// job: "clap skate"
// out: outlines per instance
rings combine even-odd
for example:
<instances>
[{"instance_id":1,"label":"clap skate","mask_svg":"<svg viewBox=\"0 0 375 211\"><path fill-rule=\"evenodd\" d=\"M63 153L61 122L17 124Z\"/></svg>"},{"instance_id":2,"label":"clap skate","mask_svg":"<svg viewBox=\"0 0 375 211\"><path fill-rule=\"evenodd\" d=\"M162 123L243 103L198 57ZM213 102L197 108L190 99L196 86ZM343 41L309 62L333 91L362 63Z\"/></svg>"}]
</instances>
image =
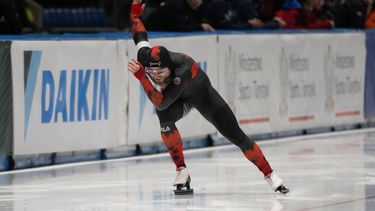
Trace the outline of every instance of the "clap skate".
<instances>
[{"instance_id":1,"label":"clap skate","mask_svg":"<svg viewBox=\"0 0 375 211\"><path fill-rule=\"evenodd\" d=\"M190 176L189 176L187 168L183 167L181 167L176 170L177 174L175 180L173 184L173 186L176 186L176 190L174 190L174 193L177 195L193 194L193 189L190 188L190 184L191 180Z\"/></svg>"},{"instance_id":2,"label":"clap skate","mask_svg":"<svg viewBox=\"0 0 375 211\"><path fill-rule=\"evenodd\" d=\"M275 192L279 192L283 194L287 194L289 192L289 188L288 190L282 183L282 181L281 179L276 173L272 172L272 173L266 176L265 179L266 181L271 187Z\"/></svg>"}]
</instances>

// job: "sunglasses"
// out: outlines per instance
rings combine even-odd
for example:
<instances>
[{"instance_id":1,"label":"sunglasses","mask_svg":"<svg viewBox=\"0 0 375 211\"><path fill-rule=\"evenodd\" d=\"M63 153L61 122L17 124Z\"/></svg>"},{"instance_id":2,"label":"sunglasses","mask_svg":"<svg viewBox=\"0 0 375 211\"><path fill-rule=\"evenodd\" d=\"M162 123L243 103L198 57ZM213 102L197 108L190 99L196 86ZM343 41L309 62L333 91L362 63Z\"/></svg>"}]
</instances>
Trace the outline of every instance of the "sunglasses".
<instances>
[{"instance_id":1,"label":"sunglasses","mask_svg":"<svg viewBox=\"0 0 375 211\"><path fill-rule=\"evenodd\" d=\"M145 72L149 74L159 74L163 73L168 69L165 67L145 67Z\"/></svg>"}]
</instances>

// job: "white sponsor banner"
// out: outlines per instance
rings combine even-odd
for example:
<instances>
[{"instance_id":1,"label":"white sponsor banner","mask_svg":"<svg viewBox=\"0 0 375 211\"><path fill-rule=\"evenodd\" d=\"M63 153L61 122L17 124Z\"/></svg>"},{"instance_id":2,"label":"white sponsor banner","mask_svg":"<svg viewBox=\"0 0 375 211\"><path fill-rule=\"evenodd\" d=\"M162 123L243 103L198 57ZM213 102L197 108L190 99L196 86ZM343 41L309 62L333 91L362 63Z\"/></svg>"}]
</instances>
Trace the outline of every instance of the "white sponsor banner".
<instances>
[{"instance_id":1,"label":"white sponsor banner","mask_svg":"<svg viewBox=\"0 0 375 211\"><path fill-rule=\"evenodd\" d=\"M319 127L355 123L364 121L363 116L363 105L365 62L365 37L363 33L342 33L338 34L317 34L281 35L282 51L280 61L284 61L280 64L279 72L281 97L279 101L281 106L286 98L286 110L287 118L283 118L281 114L278 128L281 130L291 129ZM287 87L286 94L281 92Z\"/></svg>"},{"instance_id":2,"label":"white sponsor banner","mask_svg":"<svg viewBox=\"0 0 375 211\"><path fill-rule=\"evenodd\" d=\"M160 125L154 107L145 94L142 87L139 82L134 76L130 74L129 85L129 122L128 143L132 144L153 143L161 141L160 132ZM159 45L164 46L169 50L175 52L180 52L188 55L194 59L209 76L213 86L217 87L218 82L217 79L218 75L217 66L217 47L216 36L195 36L191 37L180 37L168 38L150 39L151 46ZM211 133L215 133L215 128L201 116L194 108L189 114L177 122L177 127L181 133L182 139L187 138L192 138L206 135ZM136 59L137 50L133 41L129 39L128 46L128 54L130 58Z\"/></svg>"},{"instance_id":3,"label":"white sponsor banner","mask_svg":"<svg viewBox=\"0 0 375 211\"><path fill-rule=\"evenodd\" d=\"M313 43L314 46L323 43L323 48L320 50L318 55L323 58L323 74L324 80L321 80L320 86L324 87L322 107L324 120L320 123L323 125L327 124L332 125L363 122L364 120L364 94L365 72L365 60L366 56L365 35L362 31L357 33L349 33L317 35L315 36L320 38ZM313 56L317 56L315 51Z\"/></svg>"},{"instance_id":4,"label":"white sponsor banner","mask_svg":"<svg viewBox=\"0 0 375 211\"><path fill-rule=\"evenodd\" d=\"M279 71L278 103L277 130L284 130L301 129L336 125L341 124L355 123L363 121L363 107L365 60L365 37L363 33L341 33L339 34L292 34L280 35L281 42Z\"/></svg>"},{"instance_id":5,"label":"white sponsor banner","mask_svg":"<svg viewBox=\"0 0 375 211\"><path fill-rule=\"evenodd\" d=\"M248 134L260 133L273 131L272 119L275 102L275 80L277 80L274 72L278 66L278 50L280 47L280 42L277 35L229 35L219 36L219 62L220 94L224 97L236 116L241 128Z\"/></svg>"},{"instance_id":6,"label":"white sponsor banner","mask_svg":"<svg viewBox=\"0 0 375 211\"><path fill-rule=\"evenodd\" d=\"M219 65L220 91L234 112L241 127L247 134L251 134L318 127L359 122L363 121L363 105L365 61L365 42L363 33L345 33L341 34L295 34L273 35L231 35L219 36Z\"/></svg>"},{"instance_id":7,"label":"white sponsor banner","mask_svg":"<svg viewBox=\"0 0 375 211\"><path fill-rule=\"evenodd\" d=\"M322 63L322 55L319 51L320 47L316 52L312 51L315 43L311 40L318 40L314 35L304 34L287 34L285 35L280 35L281 45L278 50L278 67L274 73L278 76L275 82L277 85L277 103L275 109L277 110L275 118L275 121L277 125L277 130L287 130L309 128L320 125L319 114L321 110L322 95L319 91L319 81L321 81Z\"/></svg>"},{"instance_id":8,"label":"white sponsor banner","mask_svg":"<svg viewBox=\"0 0 375 211\"><path fill-rule=\"evenodd\" d=\"M126 41L13 41L11 49L14 104L14 155L27 154L72 151L106 148L126 144L126 128L127 78L125 49Z\"/></svg>"}]
</instances>

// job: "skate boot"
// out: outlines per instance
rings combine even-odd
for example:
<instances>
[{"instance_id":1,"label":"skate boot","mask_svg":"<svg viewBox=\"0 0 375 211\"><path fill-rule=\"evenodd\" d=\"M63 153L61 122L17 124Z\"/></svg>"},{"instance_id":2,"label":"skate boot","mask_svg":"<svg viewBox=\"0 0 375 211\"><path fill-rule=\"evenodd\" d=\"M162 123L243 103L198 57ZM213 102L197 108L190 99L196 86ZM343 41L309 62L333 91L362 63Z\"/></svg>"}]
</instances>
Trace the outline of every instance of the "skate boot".
<instances>
[{"instance_id":1,"label":"skate boot","mask_svg":"<svg viewBox=\"0 0 375 211\"><path fill-rule=\"evenodd\" d=\"M271 187L275 192L279 192L283 194L287 194L289 192L289 188L288 190L282 183L282 181L281 179L276 173L272 172L272 173L266 176L265 179L266 181Z\"/></svg>"},{"instance_id":2,"label":"skate boot","mask_svg":"<svg viewBox=\"0 0 375 211\"><path fill-rule=\"evenodd\" d=\"M173 184L173 186L176 186L176 190L174 190L175 194L178 195L193 194L193 189L190 188L190 183L191 179L189 175L188 171L186 167L179 167L176 171L177 174Z\"/></svg>"}]
</instances>

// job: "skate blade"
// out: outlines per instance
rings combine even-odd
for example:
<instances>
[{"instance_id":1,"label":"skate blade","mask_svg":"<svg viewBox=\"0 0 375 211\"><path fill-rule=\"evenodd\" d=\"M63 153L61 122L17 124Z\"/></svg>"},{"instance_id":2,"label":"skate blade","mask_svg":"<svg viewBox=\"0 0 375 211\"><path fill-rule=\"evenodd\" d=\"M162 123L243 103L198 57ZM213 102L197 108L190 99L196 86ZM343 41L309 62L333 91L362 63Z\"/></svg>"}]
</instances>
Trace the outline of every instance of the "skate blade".
<instances>
[{"instance_id":1,"label":"skate blade","mask_svg":"<svg viewBox=\"0 0 375 211\"><path fill-rule=\"evenodd\" d=\"M175 195L184 195L193 194L193 189L189 189L185 190L174 190Z\"/></svg>"}]
</instances>

